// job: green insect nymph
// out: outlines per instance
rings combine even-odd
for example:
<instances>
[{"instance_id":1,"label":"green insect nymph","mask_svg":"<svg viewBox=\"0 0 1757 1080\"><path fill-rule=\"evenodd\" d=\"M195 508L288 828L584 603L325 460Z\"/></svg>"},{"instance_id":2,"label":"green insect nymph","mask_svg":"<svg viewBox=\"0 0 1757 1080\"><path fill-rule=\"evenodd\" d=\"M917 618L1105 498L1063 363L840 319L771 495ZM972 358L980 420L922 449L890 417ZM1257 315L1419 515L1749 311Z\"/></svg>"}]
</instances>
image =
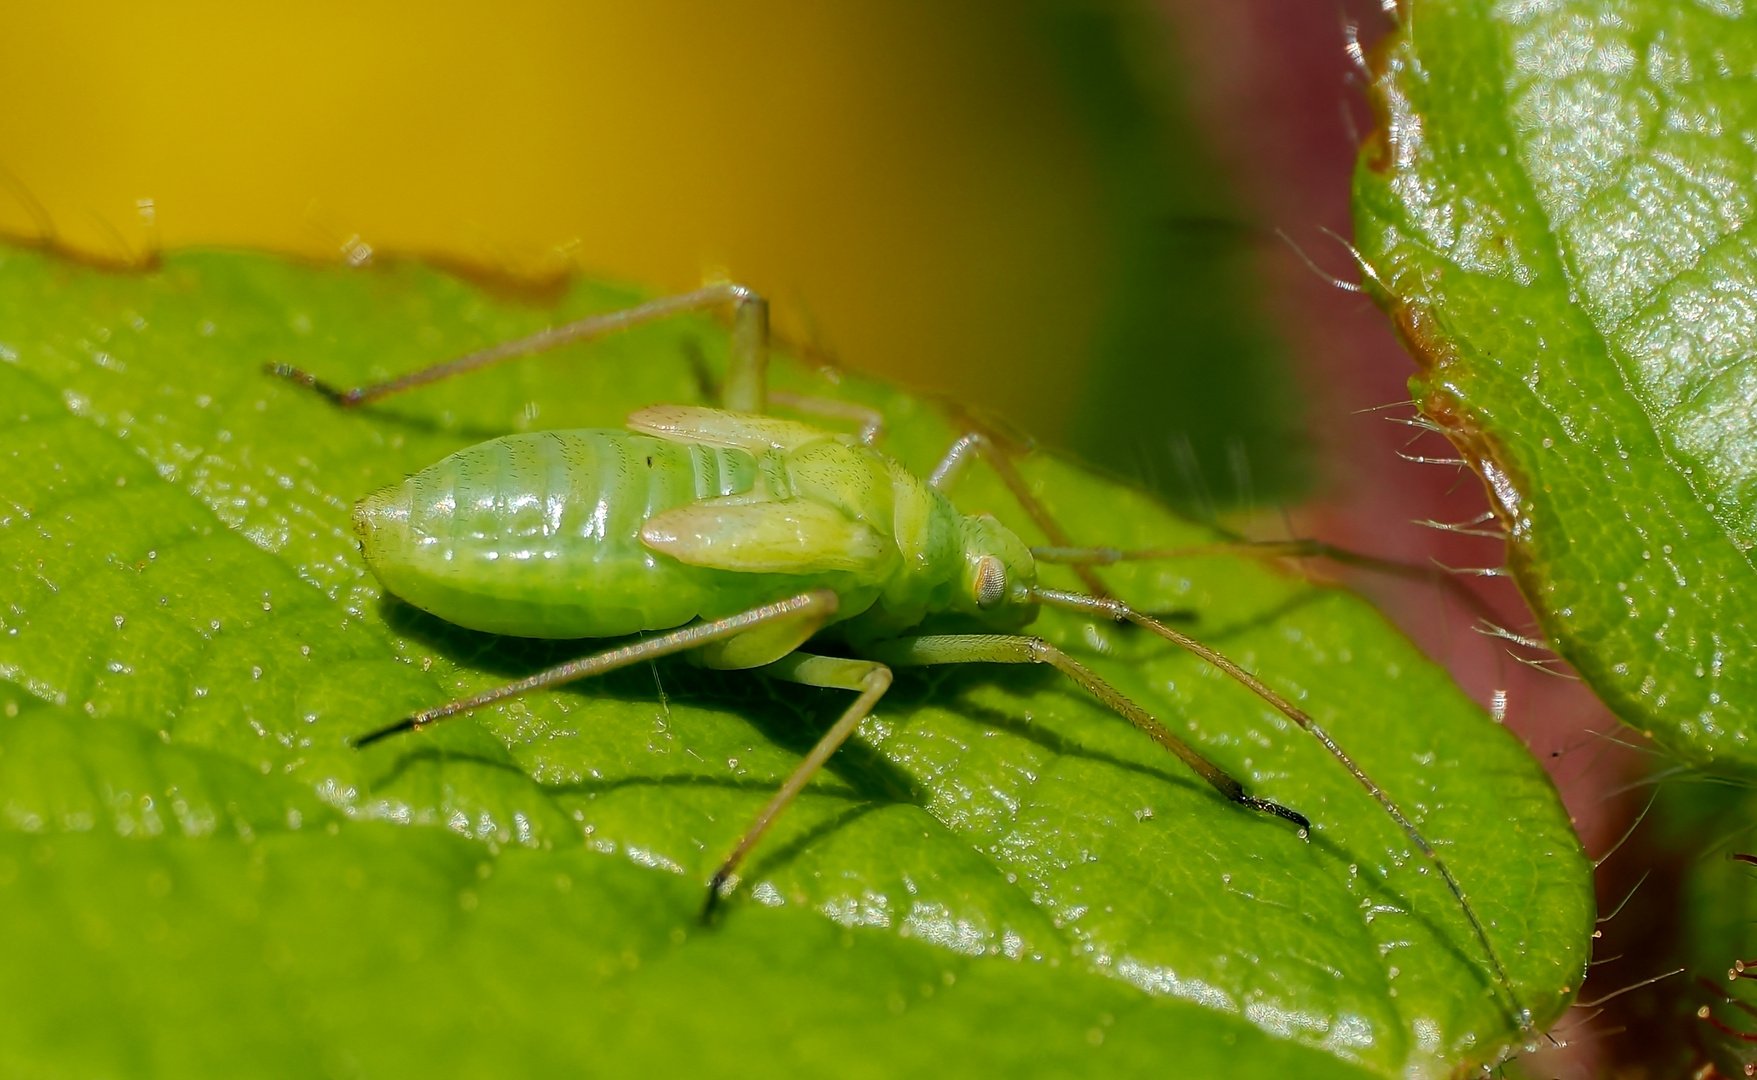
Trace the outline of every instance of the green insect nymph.
<instances>
[{"instance_id":1,"label":"green insect nymph","mask_svg":"<svg viewBox=\"0 0 1757 1080\"><path fill-rule=\"evenodd\" d=\"M1312 718L1253 675L1209 647L1108 595L1091 566L1166 553L1072 547L999 448L978 431L957 439L929 478L918 477L874 446L884 418L853 404L767 392L767 303L745 287L723 284L582 320L382 383L343 391L289 366L270 369L349 408L471 370L688 311L730 304L734 313L730 364L719 409L661 404L634 412L623 430L550 431L501 437L463 450L360 502L354 517L367 563L390 594L456 625L501 634L566 640L648 635L478 695L427 709L354 740L360 748L505 698L682 652L713 669L754 669L764 677L858 694L743 833L709 882L705 912L736 887L736 870L770 825L884 696L896 667L973 663L1049 664L1163 746L1232 803L1309 827L1301 813L1254 796L1136 703L1046 640L1021 634L1043 604L1140 626L1203 658L1312 734L1370 793L1443 877L1465 912L1522 1028L1531 1024L1483 926L1445 863L1405 815ZM1055 547L1031 549L993 517L961 514L944 493L978 456L990 464ZM1037 584L1038 562L1071 563L1089 591L1070 593ZM771 402L798 412L860 422L860 437L768 415ZM833 656L803 650L819 636L836 638Z\"/></svg>"},{"instance_id":2,"label":"green insect nymph","mask_svg":"<svg viewBox=\"0 0 1757 1080\"><path fill-rule=\"evenodd\" d=\"M465 449L360 502L354 516L369 567L392 594L451 623L493 633L546 638L617 637L724 617L815 589L835 593L837 632L855 643L894 637L939 612L970 615L992 630L1016 630L1034 618L1035 563L1027 546L993 517L962 515L945 496L886 455L850 437L789 420L696 407L658 406L633 413L625 430L550 431L502 437ZM716 667L753 667L776 661L805 641L769 635L765 641L731 638L713 656Z\"/></svg>"}]
</instances>

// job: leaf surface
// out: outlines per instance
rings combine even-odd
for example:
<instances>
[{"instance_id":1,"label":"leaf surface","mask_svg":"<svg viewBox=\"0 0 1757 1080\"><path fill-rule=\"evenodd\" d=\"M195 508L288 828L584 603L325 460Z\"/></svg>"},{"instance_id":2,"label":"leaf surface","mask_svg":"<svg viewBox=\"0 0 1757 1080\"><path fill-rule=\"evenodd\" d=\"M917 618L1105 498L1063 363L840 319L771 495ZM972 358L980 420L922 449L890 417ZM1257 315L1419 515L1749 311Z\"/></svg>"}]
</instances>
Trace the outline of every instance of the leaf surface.
<instances>
[{"instance_id":1,"label":"leaf surface","mask_svg":"<svg viewBox=\"0 0 1757 1080\"><path fill-rule=\"evenodd\" d=\"M223 253L178 253L149 275L110 275L15 250L0 257L0 634L0 952L0 1064L19 1074L489 1075L686 1069L757 1075L1164 1075L1432 1076L1500 1057L1518 1031L1455 900L1370 797L1312 741L1236 685L1155 638L1048 613L1035 626L1265 795L1312 817L1313 837L1227 804L1146 738L1048 671L983 668L910 672L765 841L721 926L695 923L708 873L848 696L664 664L513 702L361 751L345 742L411 710L504 682L586 649L467 633L383 597L359 560L349 522L354 500L475 440L533 427L617 426L634 407L703 401L726 337L711 321L680 320L345 413L261 370L288 361L344 384L405 371L636 296L583 282L551 306L501 298L413 263L360 272ZM1551 784L1530 756L1361 601L1235 558L1207 557L1106 570L1118 593L1150 609L1181 611L1190 628L1312 711L1421 825L1461 880L1540 1023L1558 1017L1582 977L1593 914L1589 870ZM1020 466L1076 540L1138 548L1210 540L1144 496L1043 453ZM944 409L860 379L781 362L780 386L881 408L890 452L925 472L960 431ZM1037 538L999 480L977 468L953 495Z\"/></svg>"},{"instance_id":2,"label":"leaf surface","mask_svg":"<svg viewBox=\"0 0 1757 1080\"><path fill-rule=\"evenodd\" d=\"M1749 136L1757 116L1757 19L1739 3L1614 0L1503 3L1421 0L1404 9L1401 29L1380 50L1374 91L1383 127L1363 153L1356 183L1357 241L1384 303L1424 368L1411 384L1416 398L1482 472L1510 538L1510 562L1553 647L1573 664L1617 714L1696 767L1749 775L1757 771L1757 580L1750 559L1757 528L1757 255L1747 228L1757 196L1757 154Z\"/></svg>"}]
</instances>

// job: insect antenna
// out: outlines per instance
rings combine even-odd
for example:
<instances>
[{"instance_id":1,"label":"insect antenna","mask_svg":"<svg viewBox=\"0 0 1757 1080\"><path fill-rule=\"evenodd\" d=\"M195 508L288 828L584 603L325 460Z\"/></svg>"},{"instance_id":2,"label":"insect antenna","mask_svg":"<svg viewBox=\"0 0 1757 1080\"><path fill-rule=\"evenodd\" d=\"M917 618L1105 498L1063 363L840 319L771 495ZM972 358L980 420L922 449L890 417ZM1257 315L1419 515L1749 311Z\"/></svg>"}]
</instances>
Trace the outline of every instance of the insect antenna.
<instances>
[{"instance_id":1,"label":"insect antenna","mask_svg":"<svg viewBox=\"0 0 1757 1080\"><path fill-rule=\"evenodd\" d=\"M1030 551L1037 562L1085 567L1104 566L1127 562L1220 555L1241 555L1260 558L1321 559L1345 567L1438 587L1482 621L1493 623L1502 617L1496 608L1459 577L1462 572L1434 563L1416 563L1362 553L1325 541L1308 538L1260 541L1237 539L1176 547L1133 550L1105 547L1036 546ZM1481 576L1500 576L1496 573L1485 573Z\"/></svg>"},{"instance_id":2,"label":"insect antenna","mask_svg":"<svg viewBox=\"0 0 1757 1080\"><path fill-rule=\"evenodd\" d=\"M1536 1034L1530 1009L1525 1006L1482 923L1445 861L1389 796L1313 718L1247 670L1210 647L1117 600L1037 587L1029 589L1031 599L1044 605L1135 624L1188 651L1236 681L1314 737L1351 774L1397 824L1438 873L1458 903L1489 960L1494 976L1512 1005L1512 1016L1528 1039Z\"/></svg>"}]
</instances>

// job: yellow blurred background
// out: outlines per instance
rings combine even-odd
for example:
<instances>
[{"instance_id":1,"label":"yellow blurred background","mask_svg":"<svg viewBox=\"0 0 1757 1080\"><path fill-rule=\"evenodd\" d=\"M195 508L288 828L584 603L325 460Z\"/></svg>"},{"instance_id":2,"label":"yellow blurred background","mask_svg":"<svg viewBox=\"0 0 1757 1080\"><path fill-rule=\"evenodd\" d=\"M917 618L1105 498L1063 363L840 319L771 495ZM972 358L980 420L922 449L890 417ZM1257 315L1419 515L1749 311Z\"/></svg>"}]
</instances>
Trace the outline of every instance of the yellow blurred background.
<instances>
[{"instance_id":1,"label":"yellow blurred background","mask_svg":"<svg viewBox=\"0 0 1757 1080\"><path fill-rule=\"evenodd\" d=\"M194 0L135 6L99 2L0 3L1 232L50 239L103 261L136 262L158 247L242 245L332 260L365 250L434 256L521 278L575 269L675 291L727 274L770 295L781 332L824 348L847 366L974 403L1122 471L1156 478L1181 437L1211 473L1241 434L1213 433L1212 370L1272 352L1246 315L1221 312L1203 290L1233 272L1241 224L1181 122L1167 27L1146 7L1050 0L991 3L757 1L739 4L479 3L242 5ZM1222 392L1241 415L1275 392L1275 371L1261 363L1257 384Z\"/></svg>"}]
</instances>

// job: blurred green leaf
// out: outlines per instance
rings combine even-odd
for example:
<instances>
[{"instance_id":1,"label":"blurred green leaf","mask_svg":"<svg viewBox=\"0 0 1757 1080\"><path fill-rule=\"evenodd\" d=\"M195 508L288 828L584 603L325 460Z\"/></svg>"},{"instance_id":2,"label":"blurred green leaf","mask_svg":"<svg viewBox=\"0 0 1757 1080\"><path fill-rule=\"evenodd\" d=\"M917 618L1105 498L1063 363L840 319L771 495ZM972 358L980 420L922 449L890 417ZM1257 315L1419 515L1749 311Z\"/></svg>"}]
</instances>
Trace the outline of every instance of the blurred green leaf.
<instances>
[{"instance_id":1,"label":"blurred green leaf","mask_svg":"<svg viewBox=\"0 0 1757 1080\"><path fill-rule=\"evenodd\" d=\"M146 275L100 273L30 252L0 255L0 668L0 1053L0 1068L18 1075L492 1075L659 1070L761 1075L1164 1075L1439 1075L1500 1057L1517 1032L1457 904L1397 829L1332 758L1246 692L1154 638L1047 614L1038 629L1147 705L1258 791L1312 817L1313 838L1223 802L1149 741L1049 672L986 668L909 674L758 851L721 927L695 924L708 872L847 697L668 663L521 700L358 752L343 741L411 709L502 682L584 648L472 635L382 597L354 550L352 501L475 440L527 427L611 426L642 403L701 400L726 343L711 321L679 321L344 413L261 370L284 360L345 383L403 371L634 296L583 282L550 306L496 296L417 264L348 271L217 252L177 254ZM1109 579L1129 599L1187 613L1196 631L1312 710L1423 826L1463 882L1539 1022L1557 1018L1582 979L1593 912L1589 870L1549 780L1525 751L1359 600L1232 558L1204 558L1118 569ZM1143 495L1036 454L1021 465L1077 540L1141 546L1208 539ZM890 452L925 471L958 432L941 410L854 377L782 362L781 385L882 407ZM1029 532L1003 486L979 469L954 495Z\"/></svg>"},{"instance_id":2,"label":"blurred green leaf","mask_svg":"<svg viewBox=\"0 0 1757 1080\"><path fill-rule=\"evenodd\" d=\"M1757 531L1757 257L1746 228L1757 194L1757 154L1748 135L1757 116L1757 22L1739 3L1638 0L1529 3L1423 0L1405 6L1401 29L1380 49L1374 93L1383 123L1357 170L1357 241L1384 303L1424 368L1411 385L1417 400L1483 472L1510 537L1509 561L1549 640L1621 717L1697 768L1757 774L1757 582L1749 553Z\"/></svg>"},{"instance_id":3,"label":"blurred green leaf","mask_svg":"<svg viewBox=\"0 0 1757 1080\"><path fill-rule=\"evenodd\" d=\"M1741 786L1697 781L1656 785L1654 801L1639 838L1644 873L1605 928L1608 948L1620 949L1625 941L1638 943L1638 950L1612 971L1621 982L1605 984L1630 991L1616 1003L1619 1018L1637 1029L1622 1065L1650 1070L1650 1075L1689 1075L1711 1060L1723 1077L1745 1076L1744 1065L1757 1062L1753 1044L1715 1025L1748 1032L1757 1027L1749 1010L1757 997L1747 990L1748 978L1736 978L1735 964L1757 957L1757 866L1733 856L1757 854L1749 823L1757 819L1751 791Z\"/></svg>"},{"instance_id":4,"label":"blurred green leaf","mask_svg":"<svg viewBox=\"0 0 1757 1080\"><path fill-rule=\"evenodd\" d=\"M1194 517L1211 518L1220 510L1297 502L1312 480L1304 397L1262 298L1267 286L1256 264L1263 249L1277 243L1271 230L1256 222L1201 132L1187 100L1189 71L1167 38L1178 20L1134 0L1038 0L1028 7L1062 74L1062 90L1089 140L1095 177L1101 187L1110 265L1104 316L1065 435L1066 445L1088 462L1138 482Z\"/></svg>"}]
</instances>

